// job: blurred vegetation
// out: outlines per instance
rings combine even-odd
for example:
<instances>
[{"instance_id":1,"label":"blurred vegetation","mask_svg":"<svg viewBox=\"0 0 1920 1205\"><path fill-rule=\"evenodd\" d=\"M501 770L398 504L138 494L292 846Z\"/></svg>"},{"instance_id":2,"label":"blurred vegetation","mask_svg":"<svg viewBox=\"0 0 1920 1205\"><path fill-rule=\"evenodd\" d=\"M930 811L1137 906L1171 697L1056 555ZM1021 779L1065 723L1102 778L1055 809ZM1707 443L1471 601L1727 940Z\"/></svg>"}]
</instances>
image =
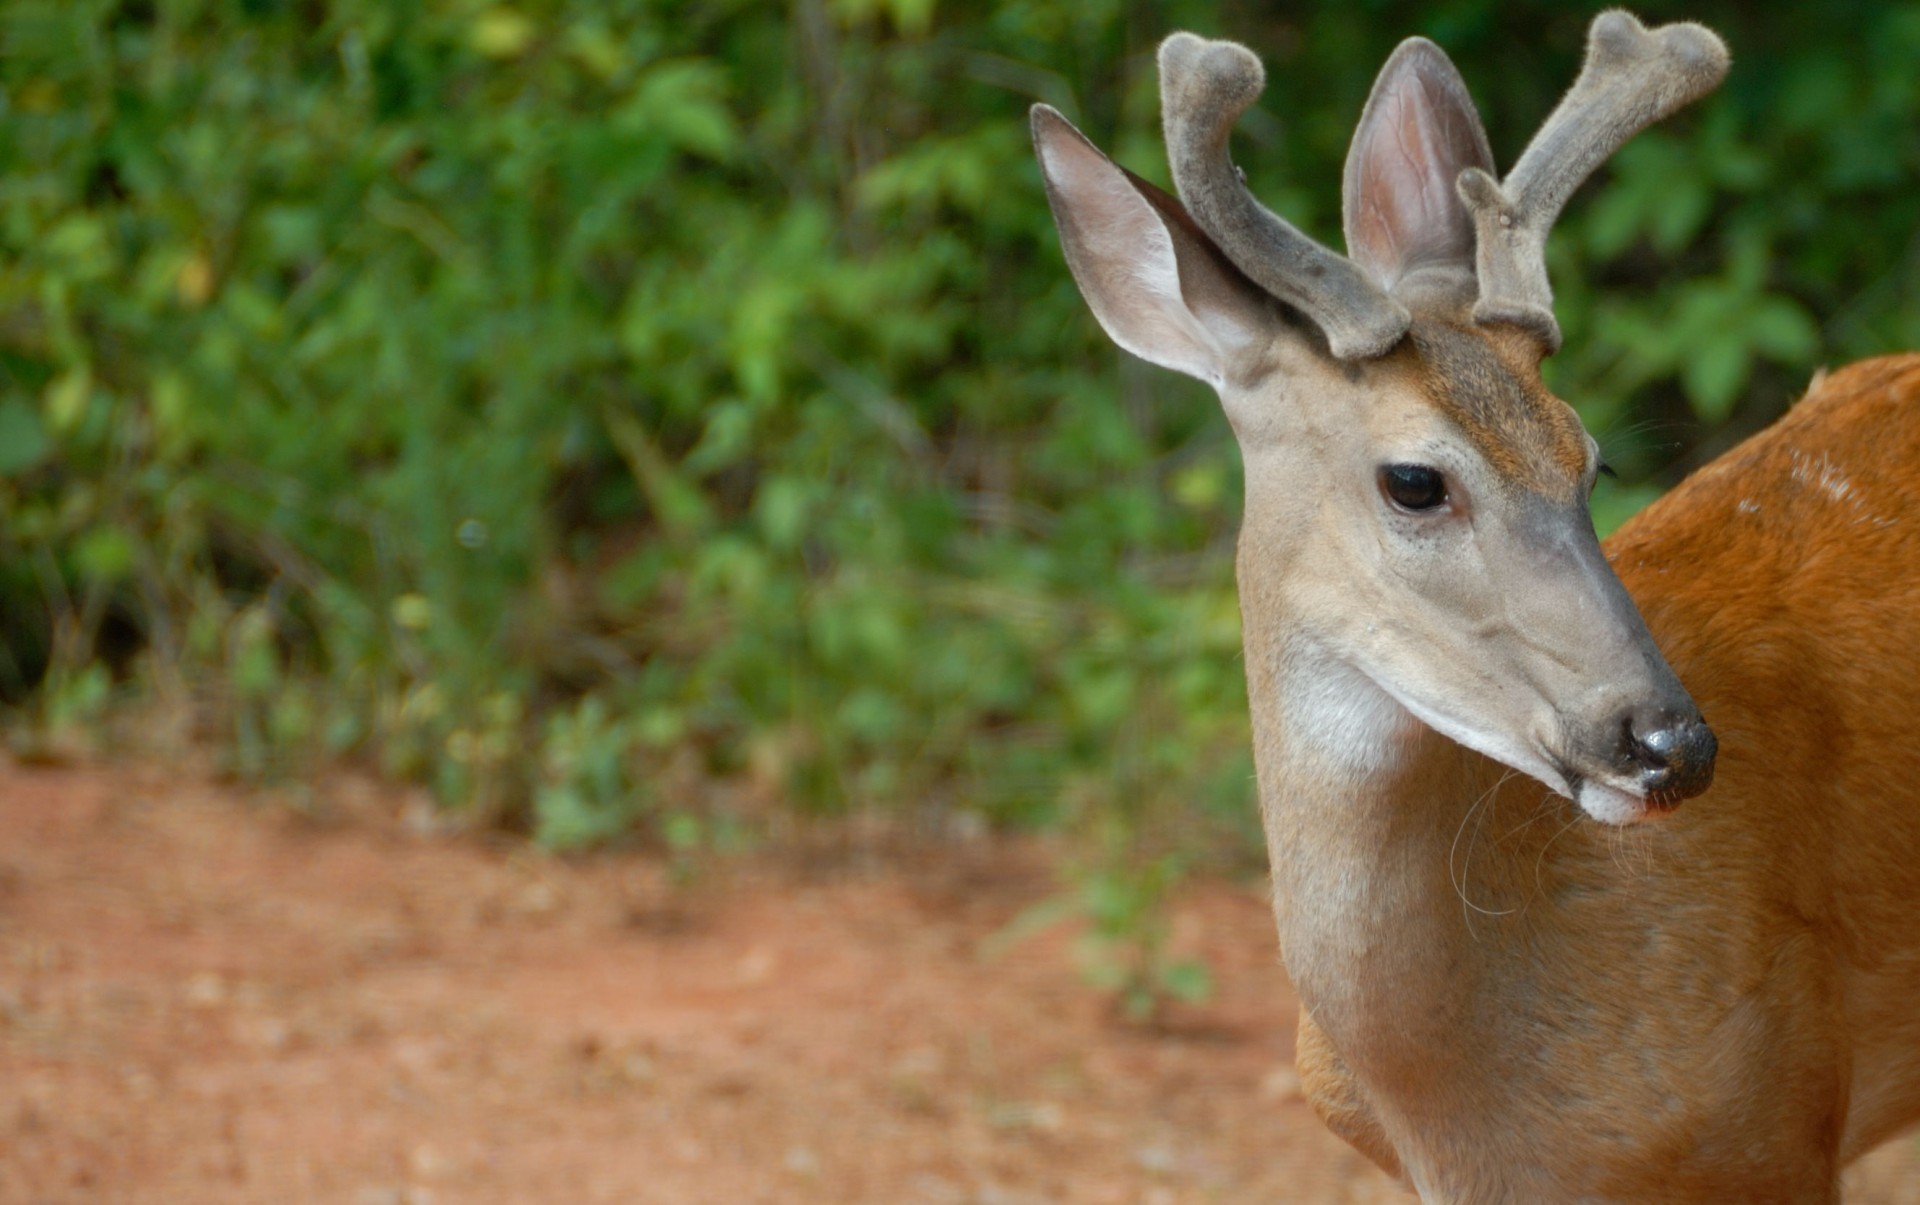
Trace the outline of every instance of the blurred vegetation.
<instances>
[{"instance_id":1,"label":"blurred vegetation","mask_svg":"<svg viewBox=\"0 0 1920 1205\"><path fill-rule=\"evenodd\" d=\"M910 822L1071 826L1099 850L1150 850L1132 884L1090 874L1091 910L1117 916L1164 891L1171 857L1257 849L1229 550L1238 514L1238 464L1227 428L1203 389L1127 360L1101 337L1065 273L1027 144L1026 106L1053 102L1131 167L1164 182L1151 51L1175 27L1246 40L1270 63L1270 91L1241 127L1238 156L1269 203L1336 244L1339 163L1371 75L1400 36L1423 32L1449 48L1481 101L1501 162L1510 162L1574 74L1592 5L1474 0L1295 4L1170 0L799 0L780 6L736 0L4 0L0 14L0 686L27 741L93 724L119 698L152 699L247 775L356 755L565 848L636 832L683 850L722 839L737 820L675 785L729 779L804 812L882 811ZM1550 252L1567 345L1550 378L1586 415L1625 481L1598 502L1603 527L1783 408L1817 364L1920 344L1920 4L1753 6L1715 0L1641 14L1710 22L1735 48L1736 72L1716 98L1629 146L1565 219Z\"/></svg>"}]
</instances>

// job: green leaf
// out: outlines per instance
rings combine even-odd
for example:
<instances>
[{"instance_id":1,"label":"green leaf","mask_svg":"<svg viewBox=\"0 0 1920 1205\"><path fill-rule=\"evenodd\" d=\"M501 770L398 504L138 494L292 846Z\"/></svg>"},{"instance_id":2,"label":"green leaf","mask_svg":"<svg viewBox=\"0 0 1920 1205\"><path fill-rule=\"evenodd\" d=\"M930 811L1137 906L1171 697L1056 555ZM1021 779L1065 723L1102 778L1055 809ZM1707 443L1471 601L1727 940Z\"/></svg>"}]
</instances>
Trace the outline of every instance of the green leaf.
<instances>
[{"instance_id":1,"label":"green leaf","mask_svg":"<svg viewBox=\"0 0 1920 1205\"><path fill-rule=\"evenodd\" d=\"M44 397L43 408L47 421L55 432L64 435L73 432L85 420L93 389L93 380L90 368L82 366L70 370L55 378L48 386Z\"/></svg>"},{"instance_id":2,"label":"green leaf","mask_svg":"<svg viewBox=\"0 0 1920 1205\"><path fill-rule=\"evenodd\" d=\"M565 39L566 48L601 79L611 81L624 72L630 64L625 46L613 36L607 26L597 19L590 18L576 23L568 29Z\"/></svg>"},{"instance_id":3,"label":"green leaf","mask_svg":"<svg viewBox=\"0 0 1920 1205\"><path fill-rule=\"evenodd\" d=\"M700 440L681 462L689 473L704 474L739 463L750 450L755 419L755 408L741 400L728 400L716 404L707 418Z\"/></svg>"},{"instance_id":4,"label":"green leaf","mask_svg":"<svg viewBox=\"0 0 1920 1205\"><path fill-rule=\"evenodd\" d=\"M754 508L755 518L769 546L782 551L794 549L807 531L812 490L808 483L792 476L776 476L762 482L756 493Z\"/></svg>"},{"instance_id":5,"label":"green leaf","mask_svg":"<svg viewBox=\"0 0 1920 1205\"><path fill-rule=\"evenodd\" d=\"M588 803L579 789L570 784L540 788L534 798L535 840L549 849L566 850L593 844L610 834L611 827L603 812Z\"/></svg>"},{"instance_id":6,"label":"green leaf","mask_svg":"<svg viewBox=\"0 0 1920 1205\"><path fill-rule=\"evenodd\" d=\"M1169 995L1179 1000L1190 1003L1201 1003L1211 998L1214 990L1214 981L1209 967L1201 961L1183 961L1164 966L1159 973L1159 986Z\"/></svg>"},{"instance_id":7,"label":"green leaf","mask_svg":"<svg viewBox=\"0 0 1920 1205\"><path fill-rule=\"evenodd\" d=\"M1672 256L1686 247L1698 234L1711 212L1712 195L1705 181L1693 173L1679 173L1664 180L1660 203L1651 209L1649 228L1650 241L1655 249L1663 255Z\"/></svg>"},{"instance_id":8,"label":"green leaf","mask_svg":"<svg viewBox=\"0 0 1920 1205\"><path fill-rule=\"evenodd\" d=\"M393 600L390 611L393 622L400 628L410 631L424 631L433 625L435 609L431 600L423 594L409 591L398 596Z\"/></svg>"},{"instance_id":9,"label":"green leaf","mask_svg":"<svg viewBox=\"0 0 1920 1205\"><path fill-rule=\"evenodd\" d=\"M1049 897L1025 908L999 929L985 937L976 949L977 957L982 962L995 962L1011 950L1044 932L1073 920L1079 911L1077 902L1072 896L1063 894Z\"/></svg>"},{"instance_id":10,"label":"green leaf","mask_svg":"<svg viewBox=\"0 0 1920 1205\"><path fill-rule=\"evenodd\" d=\"M696 851L706 843L705 828L699 817L690 813L676 810L666 815L661 822L661 833L669 849L677 853L686 853Z\"/></svg>"},{"instance_id":11,"label":"green leaf","mask_svg":"<svg viewBox=\"0 0 1920 1205\"><path fill-rule=\"evenodd\" d=\"M18 398L9 398L0 402L0 476L16 476L38 465L49 453L51 445L36 409Z\"/></svg>"},{"instance_id":12,"label":"green leaf","mask_svg":"<svg viewBox=\"0 0 1920 1205\"><path fill-rule=\"evenodd\" d=\"M1721 335L1693 348L1682 368L1682 380L1693 409L1702 419L1711 422L1723 421L1731 412L1750 374L1751 358L1748 344L1735 333Z\"/></svg>"},{"instance_id":13,"label":"green leaf","mask_svg":"<svg viewBox=\"0 0 1920 1205\"><path fill-rule=\"evenodd\" d=\"M1169 484L1169 493L1181 504L1191 510L1202 511L1210 510L1223 502L1227 493L1227 474L1224 466L1209 461L1187 467L1175 475Z\"/></svg>"},{"instance_id":14,"label":"green leaf","mask_svg":"<svg viewBox=\"0 0 1920 1205\"><path fill-rule=\"evenodd\" d=\"M1775 360L1791 363L1810 359L1819 349L1819 329L1813 319L1799 303L1787 297L1775 295L1761 298L1747 316L1746 333L1755 348Z\"/></svg>"},{"instance_id":15,"label":"green leaf","mask_svg":"<svg viewBox=\"0 0 1920 1205\"><path fill-rule=\"evenodd\" d=\"M1662 491L1655 485L1645 483L1635 484L1623 484L1603 477L1597 484L1590 502L1590 509L1596 532L1603 539L1609 536L1624 523L1659 497Z\"/></svg>"},{"instance_id":16,"label":"green leaf","mask_svg":"<svg viewBox=\"0 0 1920 1205\"><path fill-rule=\"evenodd\" d=\"M125 579L134 567L135 553L133 540L126 532L111 527L95 527L81 537L74 548L75 564L84 577L97 582L112 583Z\"/></svg>"},{"instance_id":17,"label":"green leaf","mask_svg":"<svg viewBox=\"0 0 1920 1205\"><path fill-rule=\"evenodd\" d=\"M733 159L742 140L733 116L724 103L729 79L724 66L712 60L694 58L659 62L648 68L638 81L630 98L612 114L617 127L657 136L676 149L722 163Z\"/></svg>"},{"instance_id":18,"label":"green leaf","mask_svg":"<svg viewBox=\"0 0 1920 1205\"><path fill-rule=\"evenodd\" d=\"M505 6L495 6L484 10L475 17L469 35L472 46L482 54L495 59L513 58L524 52L535 37L537 28L528 17Z\"/></svg>"}]
</instances>

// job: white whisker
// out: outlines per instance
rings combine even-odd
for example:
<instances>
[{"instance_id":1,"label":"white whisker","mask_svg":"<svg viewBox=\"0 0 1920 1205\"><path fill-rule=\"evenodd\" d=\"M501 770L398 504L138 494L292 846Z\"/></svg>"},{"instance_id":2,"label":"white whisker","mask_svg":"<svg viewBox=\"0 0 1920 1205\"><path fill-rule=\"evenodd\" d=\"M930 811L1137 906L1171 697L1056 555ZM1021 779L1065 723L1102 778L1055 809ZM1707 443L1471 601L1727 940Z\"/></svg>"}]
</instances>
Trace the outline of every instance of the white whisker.
<instances>
[{"instance_id":1,"label":"white whisker","mask_svg":"<svg viewBox=\"0 0 1920 1205\"><path fill-rule=\"evenodd\" d=\"M1467 886L1474 846L1477 841L1480 825L1476 825L1474 837L1469 840L1465 860L1456 866L1455 855L1458 850L1461 836L1474 816L1499 790L1505 783L1516 776L1517 771L1509 769L1476 799L1463 815L1448 852L1448 866L1450 880L1463 905L1463 919L1470 935L1477 941L1478 936L1474 929L1470 912L1476 912L1488 916L1509 916L1515 909L1491 909L1474 903L1469 897ZM1481 825L1486 821L1483 815Z\"/></svg>"}]
</instances>

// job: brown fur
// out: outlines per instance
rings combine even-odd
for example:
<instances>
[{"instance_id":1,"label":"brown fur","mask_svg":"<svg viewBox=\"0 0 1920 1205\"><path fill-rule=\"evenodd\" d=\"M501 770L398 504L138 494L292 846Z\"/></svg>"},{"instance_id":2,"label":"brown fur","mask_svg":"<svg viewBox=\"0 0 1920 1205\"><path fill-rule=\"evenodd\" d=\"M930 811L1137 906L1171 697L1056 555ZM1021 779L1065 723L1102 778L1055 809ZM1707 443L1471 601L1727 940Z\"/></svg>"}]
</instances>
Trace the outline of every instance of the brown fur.
<instances>
[{"instance_id":1,"label":"brown fur","mask_svg":"<svg viewBox=\"0 0 1920 1205\"><path fill-rule=\"evenodd\" d=\"M1417 319L1409 332L1408 352L1417 359L1422 387L1427 397L1454 421L1503 477L1562 502L1585 480L1588 440L1577 416L1567 404L1550 393L1539 379L1537 347L1529 339L1516 348L1509 328L1465 327Z\"/></svg>"},{"instance_id":2,"label":"brown fur","mask_svg":"<svg viewBox=\"0 0 1920 1205\"><path fill-rule=\"evenodd\" d=\"M1390 1175L1399 1178L1405 1176L1391 1142L1376 1120L1352 1073L1324 1033L1313 1022L1310 1014L1303 1011L1298 1022L1295 1047L1295 1064L1303 1092L1315 1112L1333 1133L1356 1148Z\"/></svg>"}]
</instances>

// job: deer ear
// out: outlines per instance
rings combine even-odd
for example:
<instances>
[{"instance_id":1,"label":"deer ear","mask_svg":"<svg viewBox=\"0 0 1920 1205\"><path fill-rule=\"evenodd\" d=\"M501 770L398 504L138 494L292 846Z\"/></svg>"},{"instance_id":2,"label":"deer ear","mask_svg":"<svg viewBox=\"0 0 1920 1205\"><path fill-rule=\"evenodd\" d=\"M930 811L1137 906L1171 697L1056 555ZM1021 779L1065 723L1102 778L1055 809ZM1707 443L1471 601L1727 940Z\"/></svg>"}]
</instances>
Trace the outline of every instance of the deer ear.
<instances>
[{"instance_id":1,"label":"deer ear","mask_svg":"<svg viewBox=\"0 0 1920 1205\"><path fill-rule=\"evenodd\" d=\"M1344 229L1350 256L1389 291L1426 269L1462 279L1471 291L1475 246L1474 226L1455 185L1462 171L1473 166L1492 173L1492 157L1486 136L1462 78L1444 52L1425 38L1404 40L1381 71L1360 119L1345 167L1343 194Z\"/></svg>"},{"instance_id":2,"label":"deer ear","mask_svg":"<svg viewBox=\"0 0 1920 1205\"><path fill-rule=\"evenodd\" d=\"M1200 230L1177 199L1113 163L1052 107L1037 104L1032 111L1033 135L1048 195L1070 270L1101 326L1120 347L1146 360L1222 387L1233 373L1234 363L1263 345L1276 327L1274 308L1266 293L1247 280Z\"/></svg>"}]
</instances>

